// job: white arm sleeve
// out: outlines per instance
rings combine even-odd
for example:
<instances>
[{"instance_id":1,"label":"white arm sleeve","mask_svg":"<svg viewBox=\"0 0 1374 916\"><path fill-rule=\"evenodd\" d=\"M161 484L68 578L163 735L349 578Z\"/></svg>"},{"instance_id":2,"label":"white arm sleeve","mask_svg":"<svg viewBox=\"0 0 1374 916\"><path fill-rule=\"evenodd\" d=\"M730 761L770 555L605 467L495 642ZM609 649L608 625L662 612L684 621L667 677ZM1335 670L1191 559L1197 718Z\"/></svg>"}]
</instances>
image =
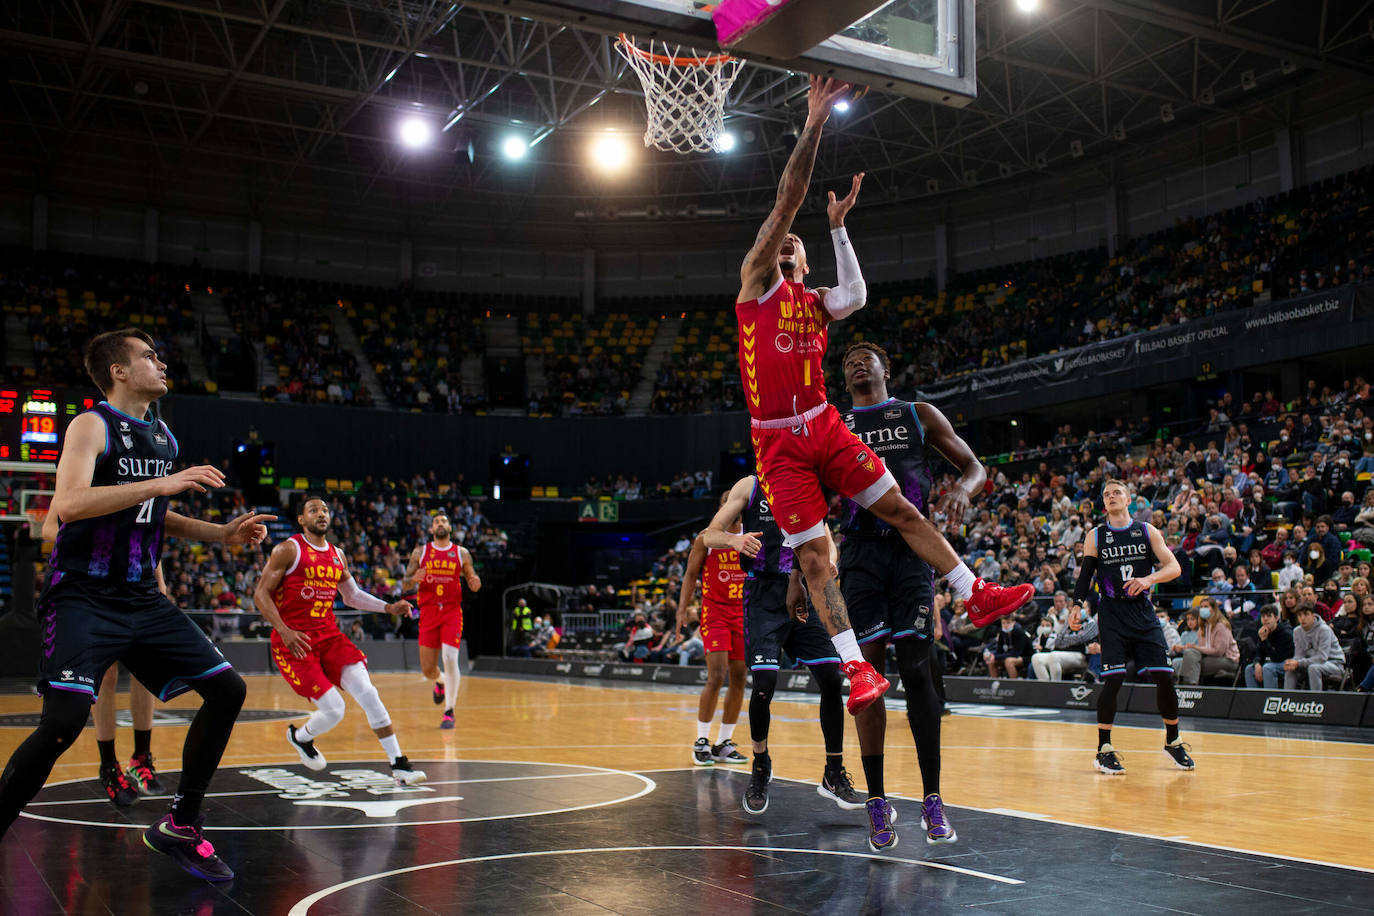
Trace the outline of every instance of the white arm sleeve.
<instances>
[{"instance_id":1,"label":"white arm sleeve","mask_svg":"<svg viewBox=\"0 0 1374 916\"><path fill-rule=\"evenodd\" d=\"M831 231L836 257L838 283L828 291L822 304L832 319L842 319L865 306L867 293L866 286L852 245L843 226Z\"/></svg>"},{"instance_id":2,"label":"white arm sleeve","mask_svg":"<svg viewBox=\"0 0 1374 916\"><path fill-rule=\"evenodd\" d=\"M338 591L345 604L351 608L367 612L378 613L386 612L386 602L360 589L353 577L349 576L340 583Z\"/></svg>"}]
</instances>

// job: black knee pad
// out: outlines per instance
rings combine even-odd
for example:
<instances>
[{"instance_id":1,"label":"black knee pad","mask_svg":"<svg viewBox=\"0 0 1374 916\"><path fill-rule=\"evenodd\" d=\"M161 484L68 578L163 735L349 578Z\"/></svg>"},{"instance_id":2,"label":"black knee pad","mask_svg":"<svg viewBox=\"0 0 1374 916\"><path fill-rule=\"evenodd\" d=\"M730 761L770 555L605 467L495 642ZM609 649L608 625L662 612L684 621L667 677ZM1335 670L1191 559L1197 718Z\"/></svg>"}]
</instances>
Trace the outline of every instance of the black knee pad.
<instances>
[{"instance_id":1,"label":"black knee pad","mask_svg":"<svg viewBox=\"0 0 1374 916\"><path fill-rule=\"evenodd\" d=\"M197 684L196 689L206 706L210 706L236 716L246 700L246 684L241 676L233 669L228 669Z\"/></svg>"},{"instance_id":2,"label":"black knee pad","mask_svg":"<svg viewBox=\"0 0 1374 916\"><path fill-rule=\"evenodd\" d=\"M778 678L778 672L770 669L762 669L753 672L753 692L751 698L751 704L755 698L764 703L770 703L776 689Z\"/></svg>"},{"instance_id":3,"label":"black knee pad","mask_svg":"<svg viewBox=\"0 0 1374 916\"><path fill-rule=\"evenodd\" d=\"M1098 720L1100 724L1111 724L1116 714L1118 697L1125 680L1124 673L1104 678L1102 690L1099 695L1097 704Z\"/></svg>"},{"instance_id":4,"label":"black knee pad","mask_svg":"<svg viewBox=\"0 0 1374 916\"><path fill-rule=\"evenodd\" d=\"M842 695L843 685L843 680L839 664L826 663L810 666L810 671L818 686L820 694L824 696L834 695L838 696Z\"/></svg>"},{"instance_id":5,"label":"black knee pad","mask_svg":"<svg viewBox=\"0 0 1374 916\"><path fill-rule=\"evenodd\" d=\"M1172 671L1151 671L1151 678L1156 687L1157 707L1162 717L1167 720L1173 720L1178 718L1179 705L1174 683L1174 675Z\"/></svg>"}]
</instances>

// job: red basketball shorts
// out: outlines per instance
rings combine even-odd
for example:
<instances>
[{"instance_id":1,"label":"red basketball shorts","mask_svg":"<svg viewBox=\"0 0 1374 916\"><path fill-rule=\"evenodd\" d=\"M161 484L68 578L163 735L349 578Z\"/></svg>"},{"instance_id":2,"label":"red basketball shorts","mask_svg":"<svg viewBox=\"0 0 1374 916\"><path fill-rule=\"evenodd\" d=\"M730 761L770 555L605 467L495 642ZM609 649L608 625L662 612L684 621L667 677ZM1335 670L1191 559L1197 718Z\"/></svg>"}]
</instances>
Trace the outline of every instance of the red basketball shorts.
<instances>
[{"instance_id":1,"label":"red basketball shorts","mask_svg":"<svg viewBox=\"0 0 1374 916\"><path fill-rule=\"evenodd\" d=\"M313 700L339 684L342 672L346 667L359 662L366 663L366 657L350 639L340 632L318 634L307 633L311 647L305 658L298 658L289 651L275 630L271 637L271 648L273 660L293 691L302 697Z\"/></svg>"},{"instance_id":2,"label":"red basketball shorts","mask_svg":"<svg viewBox=\"0 0 1374 916\"><path fill-rule=\"evenodd\" d=\"M822 488L827 487L867 508L897 484L881 458L846 427L837 409L827 403L815 417L794 427L765 428L754 425L752 434L760 482L783 532L785 546L795 547L821 536L829 507Z\"/></svg>"},{"instance_id":3,"label":"red basketball shorts","mask_svg":"<svg viewBox=\"0 0 1374 916\"><path fill-rule=\"evenodd\" d=\"M742 605L717 606L704 601L701 612L700 633L705 653L728 651L730 660L745 660L745 646Z\"/></svg>"},{"instance_id":4,"label":"red basketball shorts","mask_svg":"<svg viewBox=\"0 0 1374 916\"><path fill-rule=\"evenodd\" d=\"M429 605L421 604L420 609L418 642L421 647L430 648L438 648L445 645L460 646L462 630L462 614L461 605Z\"/></svg>"}]
</instances>

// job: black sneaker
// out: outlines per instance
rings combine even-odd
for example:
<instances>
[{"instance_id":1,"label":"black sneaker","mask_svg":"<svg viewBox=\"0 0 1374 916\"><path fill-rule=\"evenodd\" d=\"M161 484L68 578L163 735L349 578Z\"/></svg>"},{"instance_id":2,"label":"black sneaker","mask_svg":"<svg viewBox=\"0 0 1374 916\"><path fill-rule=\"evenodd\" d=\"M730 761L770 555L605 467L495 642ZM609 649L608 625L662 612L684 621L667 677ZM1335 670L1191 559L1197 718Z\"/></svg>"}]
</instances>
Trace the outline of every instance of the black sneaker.
<instances>
[{"instance_id":1,"label":"black sneaker","mask_svg":"<svg viewBox=\"0 0 1374 916\"><path fill-rule=\"evenodd\" d=\"M130 759L127 772L128 779L142 795L161 795L166 794L166 790L159 778L153 763L153 759L150 754L140 754Z\"/></svg>"},{"instance_id":2,"label":"black sneaker","mask_svg":"<svg viewBox=\"0 0 1374 916\"><path fill-rule=\"evenodd\" d=\"M772 778L771 759L767 753L754 755L751 780L743 797L743 807L746 812L752 814L762 814L768 808L768 787Z\"/></svg>"},{"instance_id":3,"label":"black sneaker","mask_svg":"<svg viewBox=\"0 0 1374 916\"><path fill-rule=\"evenodd\" d=\"M116 807L123 808L133 805L139 799L139 792L131 783L118 764L100 767L99 778L107 797Z\"/></svg>"},{"instance_id":4,"label":"black sneaker","mask_svg":"<svg viewBox=\"0 0 1374 916\"><path fill-rule=\"evenodd\" d=\"M303 765L311 771L322 771L328 766L324 755L315 748L313 740L307 741L298 740L296 725L288 725L288 742L297 753Z\"/></svg>"},{"instance_id":5,"label":"black sneaker","mask_svg":"<svg viewBox=\"0 0 1374 916\"><path fill-rule=\"evenodd\" d=\"M850 776L842 766L837 768L827 767L817 788L818 795L832 799L841 809L854 810L865 807L865 798L855 790Z\"/></svg>"},{"instance_id":6,"label":"black sneaker","mask_svg":"<svg viewBox=\"0 0 1374 916\"><path fill-rule=\"evenodd\" d=\"M1189 755L1190 746L1177 738L1174 742L1164 745L1164 751L1180 769L1191 771L1195 769L1195 763Z\"/></svg>"},{"instance_id":7,"label":"black sneaker","mask_svg":"<svg viewBox=\"0 0 1374 916\"><path fill-rule=\"evenodd\" d=\"M413 768L406 756L402 755L391 762L391 771L397 786L413 786L424 782L427 778L424 772Z\"/></svg>"},{"instance_id":8,"label":"black sneaker","mask_svg":"<svg viewBox=\"0 0 1374 916\"><path fill-rule=\"evenodd\" d=\"M711 766L715 763L712 753L712 747L708 739L704 738L699 738L694 743L692 747L693 761L696 766Z\"/></svg>"},{"instance_id":9,"label":"black sneaker","mask_svg":"<svg viewBox=\"0 0 1374 916\"><path fill-rule=\"evenodd\" d=\"M1125 769L1121 762L1117 753L1110 744L1104 744L1097 754L1094 766L1097 771L1109 775L1125 775Z\"/></svg>"},{"instance_id":10,"label":"black sneaker","mask_svg":"<svg viewBox=\"0 0 1374 916\"><path fill-rule=\"evenodd\" d=\"M432 699L434 704L438 705L443 703L445 699L445 685L441 682L435 682L432 694Z\"/></svg>"},{"instance_id":11,"label":"black sneaker","mask_svg":"<svg viewBox=\"0 0 1374 916\"><path fill-rule=\"evenodd\" d=\"M234 879L234 873L215 853L213 846L203 838L202 829L205 816L197 817L190 826L183 827L175 825L170 813L144 830L143 841L150 849L168 855L183 869L194 876L211 882L225 882Z\"/></svg>"},{"instance_id":12,"label":"black sneaker","mask_svg":"<svg viewBox=\"0 0 1374 916\"><path fill-rule=\"evenodd\" d=\"M714 762L730 764L743 764L748 762L748 758L738 751L737 746L733 740L728 739L711 747L711 755Z\"/></svg>"}]
</instances>

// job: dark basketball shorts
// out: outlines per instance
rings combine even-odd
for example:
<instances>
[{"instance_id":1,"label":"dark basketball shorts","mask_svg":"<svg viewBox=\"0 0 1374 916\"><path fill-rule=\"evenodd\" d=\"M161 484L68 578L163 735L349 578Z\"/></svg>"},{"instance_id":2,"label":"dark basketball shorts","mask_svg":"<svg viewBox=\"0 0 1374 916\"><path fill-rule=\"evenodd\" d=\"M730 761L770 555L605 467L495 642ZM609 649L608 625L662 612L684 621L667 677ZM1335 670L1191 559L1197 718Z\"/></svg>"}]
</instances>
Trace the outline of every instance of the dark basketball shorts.
<instances>
[{"instance_id":1,"label":"dark basketball shorts","mask_svg":"<svg viewBox=\"0 0 1374 916\"><path fill-rule=\"evenodd\" d=\"M1125 672L1128 660L1133 660L1138 674L1144 675L1154 672L1172 672L1166 643L1158 622L1147 626L1108 620L1107 616L1099 613L1099 642L1101 647L1102 677Z\"/></svg>"},{"instance_id":2,"label":"dark basketball shorts","mask_svg":"<svg viewBox=\"0 0 1374 916\"><path fill-rule=\"evenodd\" d=\"M840 549L839 567L841 591L857 641L861 644L884 638L901 639L913 636L923 640L931 640L934 630L933 610L934 576L930 566L916 556L896 532L882 537L846 537Z\"/></svg>"},{"instance_id":3,"label":"dark basketball shorts","mask_svg":"<svg viewBox=\"0 0 1374 916\"><path fill-rule=\"evenodd\" d=\"M745 583L744 602L746 656L751 670L778 670L782 651L794 659L810 665L840 662L840 658L816 612L812 610L805 621L798 622L788 613L785 604L788 582L787 576L766 575L749 578Z\"/></svg>"},{"instance_id":4,"label":"dark basketball shorts","mask_svg":"<svg viewBox=\"0 0 1374 916\"><path fill-rule=\"evenodd\" d=\"M111 663L118 661L155 696L165 701L192 689L193 684L232 667L199 627L158 590L152 579L145 583L107 582L70 573L54 573L38 602L43 652L37 685L40 693L50 689L88 694L94 702L102 676Z\"/></svg>"}]
</instances>

